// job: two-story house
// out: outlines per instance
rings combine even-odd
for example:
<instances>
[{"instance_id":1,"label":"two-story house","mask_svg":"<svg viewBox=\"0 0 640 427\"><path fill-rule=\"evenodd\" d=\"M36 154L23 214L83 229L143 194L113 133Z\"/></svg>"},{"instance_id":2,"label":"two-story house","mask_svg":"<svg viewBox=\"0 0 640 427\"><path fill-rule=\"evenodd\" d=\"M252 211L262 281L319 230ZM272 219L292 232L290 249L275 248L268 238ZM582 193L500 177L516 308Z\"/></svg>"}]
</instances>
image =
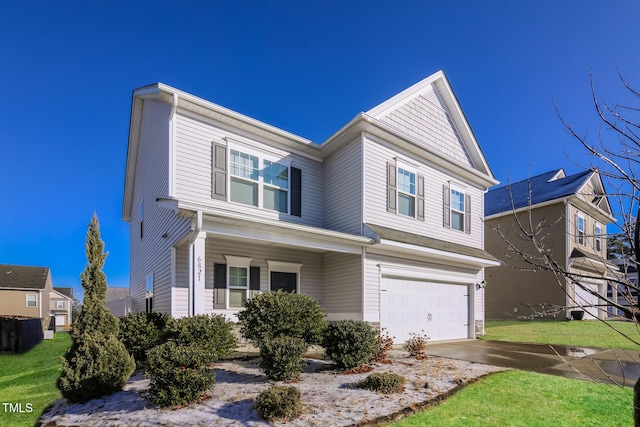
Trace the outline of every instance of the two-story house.
<instances>
[{"instance_id":1,"label":"two-story house","mask_svg":"<svg viewBox=\"0 0 640 427\"><path fill-rule=\"evenodd\" d=\"M54 287L50 299L50 310L55 316L55 322L56 330L67 330L71 327L74 298L73 288L64 288Z\"/></svg>"},{"instance_id":2,"label":"two-story house","mask_svg":"<svg viewBox=\"0 0 640 427\"><path fill-rule=\"evenodd\" d=\"M607 311L604 301L597 295L607 295L607 278L614 277L616 268L607 262L606 225L615 221L598 170L588 170L567 176L562 168L490 190L485 197L485 238L486 250L502 261L503 266L486 268L486 319L502 319L543 314L547 317L566 318L571 310L560 309L566 307L585 311L585 318L605 318ZM535 265L547 265L542 254L546 254L556 264L553 272ZM561 271L569 274L556 274Z\"/></svg>"},{"instance_id":3,"label":"two-story house","mask_svg":"<svg viewBox=\"0 0 640 427\"><path fill-rule=\"evenodd\" d=\"M474 337L484 327L483 267L499 264L495 258L484 251L483 196L487 188L497 183L443 72L438 72L365 113L360 113L320 145L303 138L160 83L136 89L133 93L122 216L130 225L130 282L132 311L156 310L180 317L200 313L221 313L233 320L245 301L258 293L280 289L307 294L318 300L330 319L360 319L384 328L401 343L413 332L424 331L433 340Z\"/></svg>"},{"instance_id":4,"label":"two-story house","mask_svg":"<svg viewBox=\"0 0 640 427\"><path fill-rule=\"evenodd\" d=\"M47 330L51 319L50 310L50 301L53 290L50 269L46 267L40 267L4 264L0 264L0 316L12 317L16 316L21 317L40 318L42 323L43 331Z\"/></svg>"}]
</instances>

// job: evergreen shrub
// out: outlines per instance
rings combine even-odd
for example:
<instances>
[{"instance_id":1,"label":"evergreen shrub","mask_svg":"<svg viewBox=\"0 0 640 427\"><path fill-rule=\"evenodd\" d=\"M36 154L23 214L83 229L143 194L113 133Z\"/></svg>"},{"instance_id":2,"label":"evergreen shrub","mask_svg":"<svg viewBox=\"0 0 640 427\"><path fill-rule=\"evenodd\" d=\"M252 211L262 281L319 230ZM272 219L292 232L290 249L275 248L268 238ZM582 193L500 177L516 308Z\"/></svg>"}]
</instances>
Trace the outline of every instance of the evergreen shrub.
<instances>
[{"instance_id":1,"label":"evergreen shrub","mask_svg":"<svg viewBox=\"0 0 640 427\"><path fill-rule=\"evenodd\" d=\"M302 411L301 395L300 390L292 386L274 386L269 388L258 395L255 402L255 406L259 416L268 421L288 421L297 417Z\"/></svg>"},{"instance_id":2,"label":"evergreen shrub","mask_svg":"<svg viewBox=\"0 0 640 427\"><path fill-rule=\"evenodd\" d=\"M305 363L302 356L308 347L303 339L285 336L280 336L263 342L260 348L260 369L271 379L277 381L285 381L297 378L302 371Z\"/></svg>"},{"instance_id":3,"label":"evergreen shrub","mask_svg":"<svg viewBox=\"0 0 640 427\"><path fill-rule=\"evenodd\" d=\"M323 334L322 346L324 347L327 357L337 363L340 368L351 368L360 366L366 364L375 356L376 350L376 333L370 324L363 321L349 320L342 320L338 321L329 322Z\"/></svg>"},{"instance_id":4,"label":"evergreen shrub","mask_svg":"<svg viewBox=\"0 0 640 427\"><path fill-rule=\"evenodd\" d=\"M203 314L177 319L170 326L168 335L170 340L179 345L192 346L196 346L200 347L210 355L210 359L209 364L227 356L237 348L237 341L233 331L233 323L229 321L222 315L207 315Z\"/></svg>"},{"instance_id":5,"label":"evergreen shrub","mask_svg":"<svg viewBox=\"0 0 640 427\"><path fill-rule=\"evenodd\" d=\"M402 391L405 383L405 379L403 376L393 373L373 373L363 380L355 384L357 388L363 388L377 392L387 394L394 393Z\"/></svg>"},{"instance_id":6,"label":"evergreen shrub","mask_svg":"<svg viewBox=\"0 0 640 427\"><path fill-rule=\"evenodd\" d=\"M147 359L147 352L154 347L165 342L168 337L168 330L172 321L171 316L163 313L153 312L148 313L131 313L120 318L120 327L119 338L133 357L138 368L145 366Z\"/></svg>"},{"instance_id":7,"label":"evergreen shrub","mask_svg":"<svg viewBox=\"0 0 640 427\"><path fill-rule=\"evenodd\" d=\"M283 335L302 339L309 345L319 344L322 338L322 333L326 325L325 316L317 300L307 295L280 291L263 293L247 301L245 310L238 313L238 317L242 335L253 343L256 347L261 347L261 342Z\"/></svg>"},{"instance_id":8,"label":"evergreen shrub","mask_svg":"<svg viewBox=\"0 0 640 427\"><path fill-rule=\"evenodd\" d=\"M134 361L118 338L119 326L118 320L105 306L107 290L106 276L102 270L107 255L104 251L104 243L101 239L98 218L94 213L88 228L85 247L87 259L87 263L81 277L81 283L84 290L84 300L82 309L75 323L71 334L72 344L64 355L61 374L57 381L57 386L65 398L71 403L80 403L115 392L122 389L135 367Z\"/></svg>"},{"instance_id":9,"label":"evergreen shrub","mask_svg":"<svg viewBox=\"0 0 640 427\"><path fill-rule=\"evenodd\" d=\"M204 392L213 386L215 382L215 374L209 366L212 357L203 347L182 345L171 341L155 347L149 351L147 362L146 374L151 379L147 395L157 404L164 407L176 407L184 404L196 402Z\"/></svg>"}]
</instances>

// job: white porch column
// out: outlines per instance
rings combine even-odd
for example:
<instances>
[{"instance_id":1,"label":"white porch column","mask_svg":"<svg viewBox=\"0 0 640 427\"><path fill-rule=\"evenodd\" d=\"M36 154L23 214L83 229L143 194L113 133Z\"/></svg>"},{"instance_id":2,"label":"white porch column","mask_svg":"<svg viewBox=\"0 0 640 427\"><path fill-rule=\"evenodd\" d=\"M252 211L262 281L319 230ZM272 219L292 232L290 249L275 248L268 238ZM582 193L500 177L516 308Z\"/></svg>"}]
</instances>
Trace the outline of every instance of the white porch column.
<instances>
[{"instance_id":1,"label":"white porch column","mask_svg":"<svg viewBox=\"0 0 640 427\"><path fill-rule=\"evenodd\" d=\"M191 295L192 315L205 314L205 250L206 232L200 232L195 240L193 244L192 271L192 281L193 285L191 289L193 290Z\"/></svg>"}]
</instances>

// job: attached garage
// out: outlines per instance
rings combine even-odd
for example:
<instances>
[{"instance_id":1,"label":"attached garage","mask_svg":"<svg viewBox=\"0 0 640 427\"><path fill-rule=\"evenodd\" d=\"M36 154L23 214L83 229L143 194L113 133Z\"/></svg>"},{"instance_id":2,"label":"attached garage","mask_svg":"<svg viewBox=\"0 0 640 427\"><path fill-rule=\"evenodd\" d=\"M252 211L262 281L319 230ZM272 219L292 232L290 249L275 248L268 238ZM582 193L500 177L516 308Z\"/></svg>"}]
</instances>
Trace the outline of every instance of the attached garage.
<instances>
[{"instance_id":1,"label":"attached garage","mask_svg":"<svg viewBox=\"0 0 640 427\"><path fill-rule=\"evenodd\" d=\"M470 285L465 283L455 284L407 278L387 277L383 276L381 280L380 297L380 326L398 343L407 341L412 333L424 333L429 337L429 341L437 341L469 338L472 334L471 330L472 320L471 311Z\"/></svg>"}]
</instances>

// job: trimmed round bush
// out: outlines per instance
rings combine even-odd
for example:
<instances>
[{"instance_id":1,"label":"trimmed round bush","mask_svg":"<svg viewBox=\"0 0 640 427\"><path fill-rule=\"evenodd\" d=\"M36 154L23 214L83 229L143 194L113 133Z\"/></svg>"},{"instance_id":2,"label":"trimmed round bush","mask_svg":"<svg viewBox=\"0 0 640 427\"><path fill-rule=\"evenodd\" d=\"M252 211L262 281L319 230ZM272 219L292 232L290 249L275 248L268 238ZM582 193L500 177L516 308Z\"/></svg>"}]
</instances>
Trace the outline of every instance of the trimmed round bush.
<instances>
[{"instance_id":1,"label":"trimmed round bush","mask_svg":"<svg viewBox=\"0 0 640 427\"><path fill-rule=\"evenodd\" d=\"M301 395L300 390L292 386L272 386L258 395L255 401L256 409L260 417L268 421L288 421L297 417L302 411Z\"/></svg>"},{"instance_id":2,"label":"trimmed round bush","mask_svg":"<svg viewBox=\"0 0 640 427\"><path fill-rule=\"evenodd\" d=\"M209 364L215 361L227 356L237 348L237 341L232 331L233 327L233 323L229 321L222 315L203 315L205 314L188 317L183 317L172 322L169 334L169 340L174 342L179 345L200 347L210 354Z\"/></svg>"},{"instance_id":3,"label":"trimmed round bush","mask_svg":"<svg viewBox=\"0 0 640 427\"><path fill-rule=\"evenodd\" d=\"M326 325L325 316L317 300L307 295L286 292L279 290L279 291L263 293L247 301L245 310L241 311L238 315L242 335L259 348L264 341L283 335L302 339L309 345L320 344L322 337L322 333Z\"/></svg>"},{"instance_id":4,"label":"trimmed round bush","mask_svg":"<svg viewBox=\"0 0 640 427\"><path fill-rule=\"evenodd\" d=\"M375 356L376 350L376 333L370 324L363 321L349 320L341 320L337 321L329 322L323 334L322 346L324 347L327 357L337 363L338 367L347 368L357 367L367 363Z\"/></svg>"},{"instance_id":5,"label":"trimmed round bush","mask_svg":"<svg viewBox=\"0 0 640 427\"><path fill-rule=\"evenodd\" d=\"M213 386L215 382L215 373L208 366L212 357L203 347L180 345L171 341L156 347L149 351L146 374L151 379L147 395L157 404L164 407L174 407L189 403L196 402L204 392Z\"/></svg>"},{"instance_id":6,"label":"trimmed round bush","mask_svg":"<svg viewBox=\"0 0 640 427\"><path fill-rule=\"evenodd\" d=\"M139 368L145 365L147 360L147 352L154 347L165 342L168 336L168 329L172 320L171 316L163 313L153 312L149 313L131 313L120 318L120 327L119 338L125 346L129 352L134 357L136 365Z\"/></svg>"},{"instance_id":7,"label":"trimmed round bush","mask_svg":"<svg viewBox=\"0 0 640 427\"><path fill-rule=\"evenodd\" d=\"M394 373L372 373L365 380L356 383L356 387L363 388L377 392L387 394L394 393L402 391L406 379L402 376Z\"/></svg>"},{"instance_id":8,"label":"trimmed round bush","mask_svg":"<svg viewBox=\"0 0 640 427\"><path fill-rule=\"evenodd\" d=\"M284 381L297 378L302 371L304 366L304 362L302 356L308 347L303 339L285 336L280 336L263 342L260 348L260 368L270 379L278 381Z\"/></svg>"}]
</instances>

